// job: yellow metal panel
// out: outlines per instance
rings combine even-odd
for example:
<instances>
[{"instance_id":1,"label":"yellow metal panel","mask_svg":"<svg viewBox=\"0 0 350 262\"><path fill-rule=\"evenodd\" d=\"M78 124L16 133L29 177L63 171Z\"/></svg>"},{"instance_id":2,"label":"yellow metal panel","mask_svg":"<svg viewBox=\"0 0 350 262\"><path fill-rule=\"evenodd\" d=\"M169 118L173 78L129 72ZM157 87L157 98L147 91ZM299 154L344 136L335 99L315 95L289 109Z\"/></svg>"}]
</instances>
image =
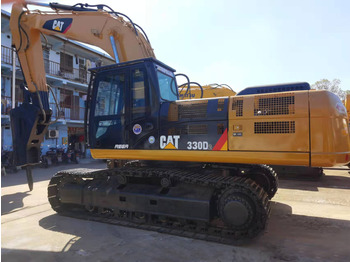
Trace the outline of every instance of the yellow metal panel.
<instances>
[{"instance_id":1,"label":"yellow metal panel","mask_svg":"<svg viewBox=\"0 0 350 262\"><path fill-rule=\"evenodd\" d=\"M280 134L272 133L255 133L255 128L254 123L264 123L276 122L272 121L265 122L250 120L230 120L229 123L228 139L229 143L229 150L271 151L292 152L309 152L309 147L308 118L304 119L295 119L291 121L283 118L283 122L291 122L295 123L295 133L284 133ZM242 130L238 132L243 134L241 136L234 136L234 133L238 133L232 128L236 125L242 125Z\"/></svg>"},{"instance_id":2,"label":"yellow metal panel","mask_svg":"<svg viewBox=\"0 0 350 262\"><path fill-rule=\"evenodd\" d=\"M229 150L237 150L264 151L271 152L275 151L284 152L309 152L309 130L308 107L308 92L289 92L259 95L239 96L230 98L229 111ZM290 104L286 106L285 99L290 99ZM243 102L237 102L238 100Z\"/></svg>"},{"instance_id":3,"label":"yellow metal panel","mask_svg":"<svg viewBox=\"0 0 350 262\"><path fill-rule=\"evenodd\" d=\"M203 90L203 96L202 98L210 98L219 97L232 96L236 95L236 92L228 88L224 87L213 87L209 85L204 85L206 86L202 86ZM199 86L190 86L189 92L186 93L187 89L187 86L186 86L182 88L179 88L179 95L180 99L197 99L201 98L201 96L202 92ZM184 96L186 94L186 98Z\"/></svg>"},{"instance_id":4,"label":"yellow metal panel","mask_svg":"<svg viewBox=\"0 0 350 262\"><path fill-rule=\"evenodd\" d=\"M350 110L350 94L347 94L346 99L344 102L345 102L345 104L347 111L347 112L349 116Z\"/></svg>"},{"instance_id":5,"label":"yellow metal panel","mask_svg":"<svg viewBox=\"0 0 350 262\"><path fill-rule=\"evenodd\" d=\"M314 166L322 164L326 162L330 167L332 163L346 164L349 161L350 145L348 123L348 118L346 109L337 96L327 91L314 91L310 93L310 115L311 145L311 164Z\"/></svg>"},{"instance_id":6,"label":"yellow metal panel","mask_svg":"<svg viewBox=\"0 0 350 262\"><path fill-rule=\"evenodd\" d=\"M349 162L350 157L350 153L349 151L347 152L336 153L320 154L316 153L312 153L311 158L311 162L312 166L319 167L323 167L342 166L347 165Z\"/></svg>"},{"instance_id":7,"label":"yellow metal panel","mask_svg":"<svg viewBox=\"0 0 350 262\"><path fill-rule=\"evenodd\" d=\"M258 164L256 163L274 165L309 165L309 154L297 152L260 152L252 151L254 152L231 151L206 151L162 150L116 150L110 149L106 150L100 149L91 149L91 153L93 157L99 159L124 159L131 160L135 159L142 160L178 161L208 162L229 163Z\"/></svg>"}]
</instances>

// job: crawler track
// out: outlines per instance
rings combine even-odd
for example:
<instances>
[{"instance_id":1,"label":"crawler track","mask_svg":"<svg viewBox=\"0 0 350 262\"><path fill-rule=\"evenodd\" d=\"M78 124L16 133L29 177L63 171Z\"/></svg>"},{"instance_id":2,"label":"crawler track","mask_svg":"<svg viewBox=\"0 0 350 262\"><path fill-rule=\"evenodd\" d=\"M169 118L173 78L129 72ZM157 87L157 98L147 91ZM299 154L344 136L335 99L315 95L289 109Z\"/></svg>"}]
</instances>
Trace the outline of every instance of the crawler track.
<instances>
[{"instance_id":1,"label":"crawler track","mask_svg":"<svg viewBox=\"0 0 350 262\"><path fill-rule=\"evenodd\" d=\"M51 180L48 189L48 196L50 204L55 211L63 215L83 219L149 230L181 236L229 244L239 244L255 237L265 230L270 210L269 197L267 193L251 179L244 177L237 177L207 174L192 170L136 167L126 167L124 168L100 170L82 169L69 170L57 173ZM150 212L139 213L106 206L92 206L82 199L80 203L62 203L61 189L67 184L79 185L84 188L89 187L103 187L107 185L117 187L124 183L132 183L133 180L141 180L146 181L171 181L172 186L183 184L212 188L214 193L211 202L211 217L209 221L201 221L193 219L173 216L165 216ZM232 224L227 211L237 207L234 205L238 205L245 215L243 224L236 225Z\"/></svg>"}]
</instances>

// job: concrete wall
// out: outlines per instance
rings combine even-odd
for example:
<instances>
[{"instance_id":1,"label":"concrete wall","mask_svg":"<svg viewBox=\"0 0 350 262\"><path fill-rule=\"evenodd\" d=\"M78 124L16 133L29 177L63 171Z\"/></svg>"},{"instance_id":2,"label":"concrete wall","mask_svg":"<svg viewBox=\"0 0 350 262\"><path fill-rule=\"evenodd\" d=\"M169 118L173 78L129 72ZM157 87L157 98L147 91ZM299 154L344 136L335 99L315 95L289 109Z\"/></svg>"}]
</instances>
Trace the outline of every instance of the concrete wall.
<instances>
[{"instance_id":1,"label":"concrete wall","mask_svg":"<svg viewBox=\"0 0 350 262\"><path fill-rule=\"evenodd\" d=\"M1 95L7 96L10 97L11 95L11 78L8 76L2 76L1 81Z\"/></svg>"},{"instance_id":2,"label":"concrete wall","mask_svg":"<svg viewBox=\"0 0 350 262\"><path fill-rule=\"evenodd\" d=\"M60 53L59 51L55 51L51 49L50 50L50 55L49 53L50 58L49 59L54 62L59 63L60 61Z\"/></svg>"},{"instance_id":3,"label":"concrete wall","mask_svg":"<svg viewBox=\"0 0 350 262\"><path fill-rule=\"evenodd\" d=\"M8 128L8 129L4 127L1 128L2 134L1 133L2 137L2 148L6 149L7 148L12 147L12 136L11 129Z\"/></svg>"},{"instance_id":4,"label":"concrete wall","mask_svg":"<svg viewBox=\"0 0 350 262\"><path fill-rule=\"evenodd\" d=\"M42 144L42 154L46 154L50 147L60 147L64 146L62 143L62 139L65 138L69 139L68 138L68 130L66 125L58 125L60 126L53 127L49 127L49 130L58 130L59 134L59 137L57 138L46 138Z\"/></svg>"},{"instance_id":5,"label":"concrete wall","mask_svg":"<svg viewBox=\"0 0 350 262\"><path fill-rule=\"evenodd\" d=\"M11 32L7 32L3 33L2 31L1 36L1 45L5 46L10 48L11 47L12 37L10 33Z\"/></svg>"}]
</instances>

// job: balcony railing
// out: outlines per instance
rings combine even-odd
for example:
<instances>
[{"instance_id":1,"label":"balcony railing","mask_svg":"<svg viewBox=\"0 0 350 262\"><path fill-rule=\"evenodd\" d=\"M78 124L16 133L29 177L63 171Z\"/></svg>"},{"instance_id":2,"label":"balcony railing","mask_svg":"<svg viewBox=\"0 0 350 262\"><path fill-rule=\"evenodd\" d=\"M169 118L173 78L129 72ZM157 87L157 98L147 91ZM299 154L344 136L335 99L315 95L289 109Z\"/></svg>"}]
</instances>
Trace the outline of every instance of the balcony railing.
<instances>
[{"instance_id":1,"label":"balcony railing","mask_svg":"<svg viewBox=\"0 0 350 262\"><path fill-rule=\"evenodd\" d=\"M78 69L74 68L68 71L69 70L61 70L61 68L60 63L59 63L49 60L44 59L44 62L46 74L53 76L57 76L57 77L85 84L88 84L90 80L90 72L84 68L82 68ZM2 63L12 65L12 49L8 47L4 46L1 46L1 61ZM16 65L19 66L19 62L17 57L16 60Z\"/></svg>"},{"instance_id":2,"label":"balcony railing","mask_svg":"<svg viewBox=\"0 0 350 262\"><path fill-rule=\"evenodd\" d=\"M87 84L90 80L90 73L88 70L84 69L78 69L74 68L69 71L67 70L61 70L61 67L60 63L54 62L50 60L44 60L44 61L46 73L53 76L58 76L58 77L66 79L71 80L85 84Z\"/></svg>"},{"instance_id":3,"label":"balcony railing","mask_svg":"<svg viewBox=\"0 0 350 262\"><path fill-rule=\"evenodd\" d=\"M1 96L1 114L4 115L9 115L9 113L11 109L12 104L11 97L5 96Z\"/></svg>"},{"instance_id":4,"label":"balcony railing","mask_svg":"<svg viewBox=\"0 0 350 262\"><path fill-rule=\"evenodd\" d=\"M1 46L1 62L7 64L12 65L12 58L13 50L10 48L5 46ZM18 66L20 65L17 56L16 57L16 66Z\"/></svg>"},{"instance_id":5,"label":"balcony railing","mask_svg":"<svg viewBox=\"0 0 350 262\"><path fill-rule=\"evenodd\" d=\"M85 108L81 107L77 108L67 108L61 107L60 110L58 117L61 119L72 120L84 120L85 112ZM55 118L57 114L56 111L57 111L54 104L50 104L53 111L53 115Z\"/></svg>"}]
</instances>

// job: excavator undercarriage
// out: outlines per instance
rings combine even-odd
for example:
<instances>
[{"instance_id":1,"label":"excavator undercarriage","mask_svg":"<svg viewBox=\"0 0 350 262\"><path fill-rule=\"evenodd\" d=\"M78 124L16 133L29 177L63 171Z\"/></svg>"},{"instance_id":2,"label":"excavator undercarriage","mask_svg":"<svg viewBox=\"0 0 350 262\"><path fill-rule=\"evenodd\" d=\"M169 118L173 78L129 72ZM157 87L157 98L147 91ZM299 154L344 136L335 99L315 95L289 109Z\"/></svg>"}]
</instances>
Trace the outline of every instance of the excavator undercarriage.
<instances>
[{"instance_id":1,"label":"excavator undercarriage","mask_svg":"<svg viewBox=\"0 0 350 262\"><path fill-rule=\"evenodd\" d=\"M78 218L127 226L218 242L236 244L255 237L265 230L270 210L269 194L252 179L254 175L271 181L270 196L277 190L277 182L276 175L272 169L266 166L256 165L237 165L230 168L216 167L211 165L194 168L158 168L136 162L121 168L98 170L81 168L59 172L51 179L48 189L48 198L53 209L60 214Z\"/></svg>"}]
</instances>

